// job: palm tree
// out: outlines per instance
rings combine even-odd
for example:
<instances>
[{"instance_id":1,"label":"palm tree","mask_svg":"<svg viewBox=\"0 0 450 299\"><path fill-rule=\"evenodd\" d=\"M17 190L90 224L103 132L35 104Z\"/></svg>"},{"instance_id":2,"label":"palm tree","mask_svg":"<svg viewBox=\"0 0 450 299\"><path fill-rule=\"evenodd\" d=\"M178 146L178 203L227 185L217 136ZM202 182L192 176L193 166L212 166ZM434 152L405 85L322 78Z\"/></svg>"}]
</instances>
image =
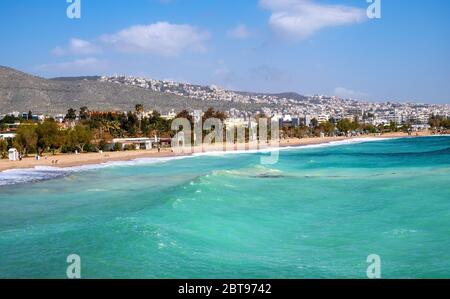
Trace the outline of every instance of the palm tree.
<instances>
[{"instance_id":1,"label":"palm tree","mask_svg":"<svg viewBox=\"0 0 450 299\"><path fill-rule=\"evenodd\" d=\"M137 104L135 107L135 109L138 114L142 114L144 111L144 106L141 104Z\"/></svg>"},{"instance_id":2,"label":"palm tree","mask_svg":"<svg viewBox=\"0 0 450 299\"><path fill-rule=\"evenodd\" d=\"M138 104L135 106L135 110L139 120L139 131L141 131L141 124L143 116L145 110L143 105L142 104Z\"/></svg>"},{"instance_id":3,"label":"palm tree","mask_svg":"<svg viewBox=\"0 0 450 299\"><path fill-rule=\"evenodd\" d=\"M79 113L81 121L82 120L87 120L89 118L90 112L88 108L89 107L84 106L80 108L80 113Z\"/></svg>"}]
</instances>

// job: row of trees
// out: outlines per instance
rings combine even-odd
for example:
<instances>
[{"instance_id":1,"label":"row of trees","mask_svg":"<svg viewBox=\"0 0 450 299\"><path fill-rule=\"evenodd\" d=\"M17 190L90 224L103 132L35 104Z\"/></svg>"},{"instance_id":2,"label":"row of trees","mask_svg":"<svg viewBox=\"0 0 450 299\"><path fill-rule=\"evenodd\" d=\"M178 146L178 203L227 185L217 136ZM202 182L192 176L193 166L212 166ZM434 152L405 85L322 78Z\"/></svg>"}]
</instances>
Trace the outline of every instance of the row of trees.
<instances>
[{"instance_id":1,"label":"row of trees","mask_svg":"<svg viewBox=\"0 0 450 299\"><path fill-rule=\"evenodd\" d=\"M360 124L356 118L354 120L344 119L337 121L335 119L331 119L328 121L319 123L317 119L312 119L309 126L302 125L298 127L288 126L284 126L282 129L284 136L300 138L319 136L323 134L327 136L346 135L352 132L358 132L366 134L383 133L390 132L407 131L411 131L411 126L406 124L407 125L399 126L393 122L387 125L381 124L378 127L370 124Z\"/></svg>"},{"instance_id":2,"label":"row of trees","mask_svg":"<svg viewBox=\"0 0 450 299\"><path fill-rule=\"evenodd\" d=\"M80 152L84 152L87 146L91 144L93 134L88 127L81 125L77 125L73 128L68 130L61 130L56 122L52 119L48 119L39 124L28 122L23 123L18 127L16 136L12 142L12 146L16 148L22 155L26 156L32 153L35 153L41 155L45 152L53 152L58 151L65 152L78 150Z\"/></svg>"},{"instance_id":3,"label":"row of trees","mask_svg":"<svg viewBox=\"0 0 450 299\"><path fill-rule=\"evenodd\" d=\"M450 129L450 118L446 118L441 116L437 116L433 115L430 119L429 121L429 125L434 129L438 129L436 130L443 129Z\"/></svg>"},{"instance_id":4,"label":"row of trees","mask_svg":"<svg viewBox=\"0 0 450 299\"><path fill-rule=\"evenodd\" d=\"M146 116L144 106L139 104L135 106L135 110L127 112L92 112L86 107L81 107L79 113L74 109L69 109L65 117L65 122L73 125L69 129L63 129L52 119L48 119L41 123L23 119L19 119L9 116L0 121L0 126L20 120L21 124L17 130L17 137L11 141L0 141L0 154L4 157L7 153L8 148L15 147L25 156L31 153L36 153L41 155L45 152L72 152L76 150L80 152L105 150L107 144L115 138L138 137L173 137L175 133L171 128L171 121L162 117L157 111ZM333 119L320 123L316 119L312 120L310 126L302 125L298 127L290 126L283 126L281 136L302 138L323 135L327 136L346 135L355 131L363 133L381 133L397 131L408 131L412 128L408 124L401 127L394 123L376 126L365 124L360 124L356 118L354 120L344 119L337 121ZM430 125L435 128L450 128L450 119L433 116L430 120ZM204 123L206 119L215 118L225 122L227 115L210 108L201 116ZM185 109L175 117L188 119L193 126L194 121L193 116ZM266 116L260 114L256 119Z\"/></svg>"},{"instance_id":5,"label":"row of trees","mask_svg":"<svg viewBox=\"0 0 450 299\"><path fill-rule=\"evenodd\" d=\"M125 113L109 112L91 112L85 107L80 109L79 119L81 124L90 128L96 139L109 140L113 138L136 137L152 137L156 135L164 137L171 137L171 123L169 120L162 118L158 112L155 112L148 116L144 117L144 107L141 105L136 105L136 110ZM68 116L72 116L73 111L69 111Z\"/></svg>"},{"instance_id":6,"label":"row of trees","mask_svg":"<svg viewBox=\"0 0 450 299\"><path fill-rule=\"evenodd\" d=\"M140 137L151 137L155 136L164 137L173 137L175 133L171 129L171 121L161 117L161 114L154 112L150 115L144 116L144 105L136 105L135 110L124 113L112 112L92 112L86 107L81 107L78 115L75 109L69 109L63 121L67 124L73 124L72 128L68 129L61 129L57 122L52 119L48 119L41 123L19 119L21 123L16 132L16 136L14 140L6 141L0 141L0 152L3 157L6 157L8 148L15 147L24 156L31 154L36 154L41 155L45 152L73 152L76 150L80 152L105 150L110 142L115 138ZM223 121L227 118L226 114L209 108L204 115L202 119L217 118ZM188 110L183 110L176 117L185 118L194 121ZM5 120L8 122L14 122L19 120L15 118Z\"/></svg>"},{"instance_id":7,"label":"row of trees","mask_svg":"<svg viewBox=\"0 0 450 299\"><path fill-rule=\"evenodd\" d=\"M109 140L113 138L136 137L150 137L157 136L169 138L175 136L171 128L171 121L162 117L160 113L154 112L148 116L144 116L144 105L136 105L135 111L130 111L126 113L104 112L90 112L86 107L80 108L80 122L91 129L97 139ZM228 117L225 113L216 111L211 107L203 114L203 121L210 118L217 118L223 121ZM186 109L177 114L176 118L185 118L189 120L193 123L193 117ZM69 111L70 116L73 111Z\"/></svg>"}]
</instances>

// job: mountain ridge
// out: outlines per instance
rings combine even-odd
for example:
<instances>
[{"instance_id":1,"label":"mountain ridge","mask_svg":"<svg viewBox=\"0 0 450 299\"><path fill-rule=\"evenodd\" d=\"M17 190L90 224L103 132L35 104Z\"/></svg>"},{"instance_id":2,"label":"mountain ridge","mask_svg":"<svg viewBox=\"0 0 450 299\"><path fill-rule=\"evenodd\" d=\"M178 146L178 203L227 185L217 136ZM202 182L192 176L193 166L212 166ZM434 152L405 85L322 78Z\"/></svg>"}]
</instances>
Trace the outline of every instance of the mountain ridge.
<instances>
[{"instance_id":1,"label":"mountain ridge","mask_svg":"<svg viewBox=\"0 0 450 299\"><path fill-rule=\"evenodd\" d=\"M136 104L142 104L148 109L156 110L164 113L174 109L175 111L213 108L223 111L234 109L254 111L259 109L263 106L246 103L238 103L222 101L206 101L190 97L153 91L133 86L100 81L98 76L63 77L47 79L36 76L5 66L0 66L0 114L10 113L15 111L26 112L30 110L34 113L53 114L64 113L70 108L78 109L83 106L87 106L92 110L112 111L117 110L124 111L133 110Z\"/></svg>"}]
</instances>

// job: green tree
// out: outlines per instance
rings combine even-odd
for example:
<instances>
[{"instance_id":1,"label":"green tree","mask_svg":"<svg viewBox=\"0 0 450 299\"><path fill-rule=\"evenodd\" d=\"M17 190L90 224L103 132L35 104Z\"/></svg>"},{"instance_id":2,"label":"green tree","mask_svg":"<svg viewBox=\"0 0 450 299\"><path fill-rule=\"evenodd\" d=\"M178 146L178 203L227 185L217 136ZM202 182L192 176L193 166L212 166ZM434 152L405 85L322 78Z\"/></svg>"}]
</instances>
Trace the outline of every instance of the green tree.
<instances>
[{"instance_id":1,"label":"green tree","mask_svg":"<svg viewBox=\"0 0 450 299\"><path fill-rule=\"evenodd\" d=\"M316 128L318 127L319 123L317 119L315 118L313 118L310 123L311 127L315 129Z\"/></svg>"},{"instance_id":2,"label":"green tree","mask_svg":"<svg viewBox=\"0 0 450 299\"><path fill-rule=\"evenodd\" d=\"M326 135L328 136L332 136L333 135L335 131L335 127L333 123L329 121L325 121L327 122L322 122L319 127L322 132Z\"/></svg>"},{"instance_id":3,"label":"green tree","mask_svg":"<svg viewBox=\"0 0 450 299\"><path fill-rule=\"evenodd\" d=\"M84 152L85 147L91 142L92 138L92 133L89 128L81 125L76 125L69 133L69 142L73 147L78 149L80 152Z\"/></svg>"},{"instance_id":4,"label":"green tree","mask_svg":"<svg viewBox=\"0 0 450 299\"><path fill-rule=\"evenodd\" d=\"M138 104L135 106L135 110L138 118L138 124L139 132L142 132L142 120L144 112L145 112L144 105L140 104Z\"/></svg>"},{"instance_id":5,"label":"green tree","mask_svg":"<svg viewBox=\"0 0 450 299\"><path fill-rule=\"evenodd\" d=\"M450 129L450 118L446 118L441 116L433 115L432 115L429 120L429 124L433 129L438 130L442 128L448 129L449 127Z\"/></svg>"},{"instance_id":6,"label":"green tree","mask_svg":"<svg viewBox=\"0 0 450 299\"><path fill-rule=\"evenodd\" d=\"M84 106L80 108L80 119L83 120L88 120L90 117L90 112L88 108L89 107Z\"/></svg>"},{"instance_id":7,"label":"green tree","mask_svg":"<svg viewBox=\"0 0 450 299\"><path fill-rule=\"evenodd\" d=\"M446 118L448 119L443 120L442 125L445 129L449 129L450 127L450 118Z\"/></svg>"},{"instance_id":8,"label":"green tree","mask_svg":"<svg viewBox=\"0 0 450 299\"><path fill-rule=\"evenodd\" d=\"M0 157L3 159L7 157L8 149L8 142L6 140L0 139Z\"/></svg>"},{"instance_id":9,"label":"green tree","mask_svg":"<svg viewBox=\"0 0 450 299\"><path fill-rule=\"evenodd\" d=\"M389 125L389 130L392 132L397 132L398 130L397 123L393 121L391 121Z\"/></svg>"},{"instance_id":10,"label":"green tree","mask_svg":"<svg viewBox=\"0 0 450 299\"><path fill-rule=\"evenodd\" d=\"M15 117L12 115L7 115L3 117L0 121L0 123L5 124L11 124L15 123L15 122L20 120L20 119Z\"/></svg>"},{"instance_id":11,"label":"green tree","mask_svg":"<svg viewBox=\"0 0 450 299\"><path fill-rule=\"evenodd\" d=\"M141 114L143 114L145 110L144 107L145 106L141 104L137 104L136 106L135 104L135 110L138 115Z\"/></svg>"},{"instance_id":12,"label":"green tree","mask_svg":"<svg viewBox=\"0 0 450 299\"><path fill-rule=\"evenodd\" d=\"M76 114L76 110L75 110L71 108L70 108L67 113L65 117L65 120L76 120L77 115Z\"/></svg>"},{"instance_id":13,"label":"green tree","mask_svg":"<svg viewBox=\"0 0 450 299\"><path fill-rule=\"evenodd\" d=\"M347 134L355 127L349 119L342 119L337 122L337 127L339 131L344 133Z\"/></svg>"},{"instance_id":14,"label":"green tree","mask_svg":"<svg viewBox=\"0 0 450 299\"><path fill-rule=\"evenodd\" d=\"M373 134L377 132L377 130L374 126L370 124L366 124L365 126L364 124L363 130L369 133Z\"/></svg>"},{"instance_id":15,"label":"green tree","mask_svg":"<svg viewBox=\"0 0 450 299\"><path fill-rule=\"evenodd\" d=\"M191 124L193 123L193 118L187 110L182 110L184 111L179 112L176 117L177 119L180 118L188 119Z\"/></svg>"},{"instance_id":16,"label":"green tree","mask_svg":"<svg viewBox=\"0 0 450 299\"><path fill-rule=\"evenodd\" d=\"M137 135L139 128L139 121L140 123L138 116L130 111L126 114L124 114L121 120L121 128L126 131L128 136L133 136Z\"/></svg>"},{"instance_id":17,"label":"green tree","mask_svg":"<svg viewBox=\"0 0 450 299\"><path fill-rule=\"evenodd\" d=\"M354 120L351 125L352 126L352 130L356 130L360 128L359 119L357 115L356 117L355 115Z\"/></svg>"},{"instance_id":18,"label":"green tree","mask_svg":"<svg viewBox=\"0 0 450 299\"><path fill-rule=\"evenodd\" d=\"M33 150L35 149L37 144L38 136L36 132L36 128L34 125L26 123L27 124L21 124L18 128L16 134L17 132L17 134L14 140L14 147L16 147L20 152L26 156Z\"/></svg>"},{"instance_id":19,"label":"green tree","mask_svg":"<svg viewBox=\"0 0 450 299\"><path fill-rule=\"evenodd\" d=\"M222 122L227 119L227 117L226 113L217 111L214 110L214 108L210 108L204 113L203 118L203 122L207 120L208 119L215 118L221 120Z\"/></svg>"},{"instance_id":20,"label":"green tree","mask_svg":"<svg viewBox=\"0 0 450 299\"><path fill-rule=\"evenodd\" d=\"M167 120L162 118L160 114L158 112L154 112L149 118L145 118L144 117L142 126L144 134L147 136L152 137L155 135L159 135L170 136L171 130L171 125L170 121Z\"/></svg>"},{"instance_id":21,"label":"green tree","mask_svg":"<svg viewBox=\"0 0 450 299\"><path fill-rule=\"evenodd\" d=\"M36 131L38 139L37 140L37 144L38 154L40 155L48 150L52 150L53 152L61 146L61 134L58 126L56 122L52 119L47 119L41 124L37 126Z\"/></svg>"},{"instance_id":22,"label":"green tree","mask_svg":"<svg viewBox=\"0 0 450 299\"><path fill-rule=\"evenodd\" d=\"M113 151L122 151L122 144L120 143L115 143L113 147Z\"/></svg>"}]
</instances>

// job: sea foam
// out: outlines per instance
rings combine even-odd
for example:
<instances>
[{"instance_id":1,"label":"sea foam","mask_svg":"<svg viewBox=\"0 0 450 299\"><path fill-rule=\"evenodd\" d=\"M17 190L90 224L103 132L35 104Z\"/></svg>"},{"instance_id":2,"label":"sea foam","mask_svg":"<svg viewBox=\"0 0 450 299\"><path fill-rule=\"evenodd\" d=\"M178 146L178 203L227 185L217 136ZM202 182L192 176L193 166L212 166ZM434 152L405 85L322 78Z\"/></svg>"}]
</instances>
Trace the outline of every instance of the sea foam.
<instances>
[{"instance_id":1,"label":"sea foam","mask_svg":"<svg viewBox=\"0 0 450 299\"><path fill-rule=\"evenodd\" d=\"M279 151L296 150L318 148L368 142L387 140L386 138L356 138L351 140L335 141L327 143L298 146L275 147L273 148L231 151L221 152L214 152L196 153L192 155L173 157L140 158L127 161L113 161L97 164L89 164L78 166L68 167L62 168L58 167L38 166L34 168L24 169L13 169L0 172L0 186L18 184L53 179L65 176L73 173L96 170L104 168L115 167L128 167L144 165L149 165L161 163L166 163L171 161L197 157L210 156L240 155L247 154L270 153Z\"/></svg>"},{"instance_id":2,"label":"sea foam","mask_svg":"<svg viewBox=\"0 0 450 299\"><path fill-rule=\"evenodd\" d=\"M190 156L184 156L182 157L172 157L150 158L142 158L126 161L113 161L97 164L90 164L68 167L37 166L33 168L7 170L0 173L0 186L10 185L24 183L53 179L61 177L78 172L89 171L112 167L120 167L144 165L149 165L161 163L165 163L171 161L188 158Z\"/></svg>"}]
</instances>

